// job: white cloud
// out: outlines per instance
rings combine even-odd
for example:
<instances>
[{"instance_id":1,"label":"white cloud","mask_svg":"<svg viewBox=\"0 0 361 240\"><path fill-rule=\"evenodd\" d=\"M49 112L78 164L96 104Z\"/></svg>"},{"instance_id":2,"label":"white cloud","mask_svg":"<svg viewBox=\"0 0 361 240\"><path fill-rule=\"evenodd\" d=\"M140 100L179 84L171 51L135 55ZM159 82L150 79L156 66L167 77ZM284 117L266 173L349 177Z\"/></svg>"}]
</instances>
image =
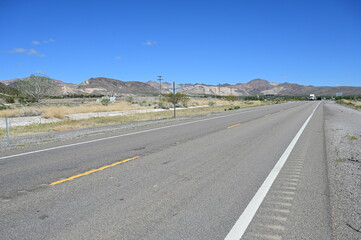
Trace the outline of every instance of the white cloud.
<instances>
[{"instance_id":1,"label":"white cloud","mask_svg":"<svg viewBox=\"0 0 361 240\"><path fill-rule=\"evenodd\" d=\"M15 48L7 52L10 53L23 53L27 51L26 49L22 48Z\"/></svg>"},{"instance_id":2,"label":"white cloud","mask_svg":"<svg viewBox=\"0 0 361 240\"><path fill-rule=\"evenodd\" d=\"M123 59L119 56L117 56L116 55L115 60L121 60Z\"/></svg>"},{"instance_id":3,"label":"white cloud","mask_svg":"<svg viewBox=\"0 0 361 240\"><path fill-rule=\"evenodd\" d=\"M22 48L15 48L7 52L10 53L23 53L29 55L33 55L39 57L44 57L45 55L41 53L34 49L29 49L29 50Z\"/></svg>"},{"instance_id":4,"label":"white cloud","mask_svg":"<svg viewBox=\"0 0 361 240\"><path fill-rule=\"evenodd\" d=\"M45 44L49 44L47 43L55 42L55 40L51 38L47 40L44 40L43 43Z\"/></svg>"},{"instance_id":5,"label":"white cloud","mask_svg":"<svg viewBox=\"0 0 361 240\"><path fill-rule=\"evenodd\" d=\"M145 42L141 45L150 46L152 46L156 44L157 44L157 42L152 40L149 40Z\"/></svg>"},{"instance_id":6,"label":"white cloud","mask_svg":"<svg viewBox=\"0 0 361 240\"><path fill-rule=\"evenodd\" d=\"M32 45L36 46L37 45L44 44L48 44L54 42L55 42L55 40L51 38L46 40L41 41L37 41L37 40L32 41Z\"/></svg>"},{"instance_id":7,"label":"white cloud","mask_svg":"<svg viewBox=\"0 0 361 240\"><path fill-rule=\"evenodd\" d=\"M34 55L40 57L44 57L45 55L41 53L34 49L30 49L25 53L29 55Z\"/></svg>"}]
</instances>

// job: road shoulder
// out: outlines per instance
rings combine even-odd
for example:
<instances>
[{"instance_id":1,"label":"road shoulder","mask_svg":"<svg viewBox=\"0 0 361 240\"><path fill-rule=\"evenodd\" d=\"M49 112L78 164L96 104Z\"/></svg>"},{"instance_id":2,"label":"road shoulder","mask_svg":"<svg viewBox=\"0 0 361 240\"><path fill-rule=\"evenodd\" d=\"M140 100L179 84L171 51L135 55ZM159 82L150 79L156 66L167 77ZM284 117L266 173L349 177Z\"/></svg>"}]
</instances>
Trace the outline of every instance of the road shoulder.
<instances>
[{"instance_id":1,"label":"road shoulder","mask_svg":"<svg viewBox=\"0 0 361 240\"><path fill-rule=\"evenodd\" d=\"M325 103L325 132L330 191L331 195L330 199L332 208L333 231L335 239L361 239L361 146L361 112L353 109L348 108L332 103Z\"/></svg>"}]
</instances>

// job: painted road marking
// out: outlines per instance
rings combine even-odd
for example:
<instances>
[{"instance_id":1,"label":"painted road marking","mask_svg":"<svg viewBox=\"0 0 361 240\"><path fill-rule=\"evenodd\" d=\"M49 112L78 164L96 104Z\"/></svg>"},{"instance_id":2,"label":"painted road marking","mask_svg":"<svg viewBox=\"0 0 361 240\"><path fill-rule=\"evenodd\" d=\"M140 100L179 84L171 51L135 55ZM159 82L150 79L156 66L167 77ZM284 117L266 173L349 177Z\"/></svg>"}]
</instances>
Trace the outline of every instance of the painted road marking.
<instances>
[{"instance_id":1,"label":"painted road marking","mask_svg":"<svg viewBox=\"0 0 361 240\"><path fill-rule=\"evenodd\" d=\"M112 164L101 167L100 168L91 170L77 175L72 176L68 178L57 181L49 184L50 185L52 186L61 183L75 179L89 174L103 170L120 164L136 159L140 157L141 156L135 156L137 157L130 158L117 162L116 162Z\"/></svg>"},{"instance_id":2,"label":"painted road marking","mask_svg":"<svg viewBox=\"0 0 361 240\"><path fill-rule=\"evenodd\" d=\"M231 128L241 125L241 123L237 123L239 124L235 124L226 128L229 128L227 129Z\"/></svg>"},{"instance_id":3,"label":"painted road marking","mask_svg":"<svg viewBox=\"0 0 361 240\"><path fill-rule=\"evenodd\" d=\"M270 173L247 206L231 230L226 237L225 240L240 240L244 234L249 225L272 185L281 170L288 158L290 154L307 125L314 114L320 104L319 102L297 133Z\"/></svg>"},{"instance_id":4,"label":"painted road marking","mask_svg":"<svg viewBox=\"0 0 361 240\"><path fill-rule=\"evenodd\" d=\"M247 111L243 111L239 113L230 114L225 116L221 116L210 118L199 120L183 123L177 124L161 127L135 132L119 135L108 137L91 140L72 144L70 144L54 147L38 150L23 153L0 157L0 160L5 159L21 156L28 155L36 153L49 151L64 148L80 145L97 142L112 139L119 138L127 136L159 130L176 127L201 122L208 121L216 119L225 118L230 116L239 115L251 112L255 112L267 108L275 107L277 106L270 105L268 106L262 107L255 109Z\"/></svg>"}]
</instances>

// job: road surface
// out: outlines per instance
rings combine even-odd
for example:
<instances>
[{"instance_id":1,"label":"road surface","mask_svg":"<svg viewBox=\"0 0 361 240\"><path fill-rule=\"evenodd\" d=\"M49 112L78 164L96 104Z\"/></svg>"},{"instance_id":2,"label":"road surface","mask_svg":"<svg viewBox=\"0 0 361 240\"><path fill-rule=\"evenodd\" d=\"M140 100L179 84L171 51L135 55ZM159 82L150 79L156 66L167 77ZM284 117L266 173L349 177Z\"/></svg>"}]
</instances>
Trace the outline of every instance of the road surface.
<instances>
[{"instance_id":1,"label":"road surface","mask_svg":"<svg viewBox=\"0 0 361 240\"><path fill-rule=\"evenodd\" d=\"M295 102L226 112L219 114L148 125L75 140L6 151L0 157L0 239L203 239L332 239L330 220L323 121L323 102Z\"/></svg>"}]
</instances>

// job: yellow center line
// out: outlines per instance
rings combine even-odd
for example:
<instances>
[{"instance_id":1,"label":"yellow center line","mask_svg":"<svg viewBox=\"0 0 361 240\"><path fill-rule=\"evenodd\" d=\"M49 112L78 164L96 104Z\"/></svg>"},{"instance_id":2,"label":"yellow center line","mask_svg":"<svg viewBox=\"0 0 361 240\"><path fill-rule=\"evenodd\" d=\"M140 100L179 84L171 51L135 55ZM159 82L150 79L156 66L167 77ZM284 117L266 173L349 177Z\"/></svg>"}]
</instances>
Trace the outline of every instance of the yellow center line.
<instances>
[{"instance_id":1,"label":"yellow center line","mask_svg":"<svg viewBox=\"0 0 361 240\"><path fill-rule=\"evenodd\" d=\"M241 125L241 123L240 123L233 125L226 128L231 128Z\"/></svg>"},{"instance_id":2,"label":"yellow center line","mask_svg":"<svg viewBox=\"0 0 361 240\"><path fill-rule=\"evenodd\" d=\"M50 185L52 186L57 184L61 183L81 177L92 173L97 172L101 170L103 170L117 165L120 164L136 159L140 157L141 156L134 156L136 157L126 159L118 162L116 162L112 164L101 167L100 168L91 170L77 175L72 176L68 178L57 181L49 184Z\"/></svg>"}]
</instances>

